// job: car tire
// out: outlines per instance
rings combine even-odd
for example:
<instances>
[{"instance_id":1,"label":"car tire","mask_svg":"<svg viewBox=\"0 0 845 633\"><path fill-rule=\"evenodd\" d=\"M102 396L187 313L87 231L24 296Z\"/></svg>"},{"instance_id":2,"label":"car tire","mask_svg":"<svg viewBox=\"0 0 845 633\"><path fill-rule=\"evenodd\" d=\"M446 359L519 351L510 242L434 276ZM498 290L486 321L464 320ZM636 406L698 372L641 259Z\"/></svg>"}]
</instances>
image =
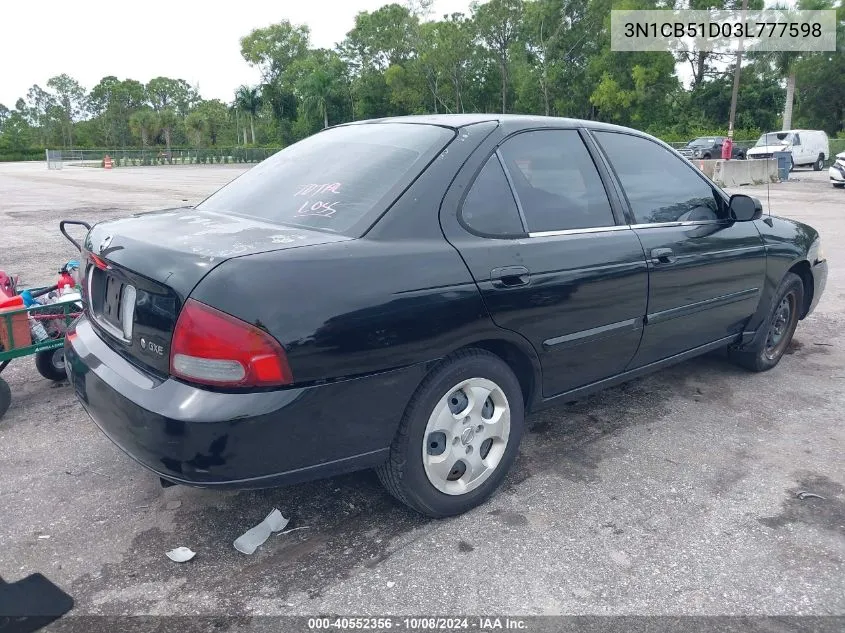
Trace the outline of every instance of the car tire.
<instances>
[{"instance_id":1,"label":"car tire","mask_svg":"<svg viewBox=\"0 0 845 633\"><path fill-rule=\"evenodd\" d=\"M432 518L442 518L463 513L485 502L500 485L515 460L524 427L524 403L520 384L510 367L499 357L481 349L464 349L446 357L431 370L410 400L390 449L388 461L376 469L379 479L390 494L414 510Z\"/></svg>"},{"instance_id":2,"label":"car tire","mask_svg":"<svg viewBox=\"0 0 845 633\"><path fill-rule=\"evenodd\" d=\"M743 152L741 152L737 154L737 158L740 160L746 160L746 154Z\"/></svg>"},{"instance_id":3,"label":"car tire","mask_svg":"<svg viewBox=\"0 0 845 633\"><path fill-rule=\"evenodd\" d=\"M711 157L712 156L708 153L704 153L701 158L704 160L709 160Z\"/></svg>"},{"instance_id":4,"label":"car tire","mask_svg":"<svg viewBox=\"0 0 845 633\"><path fill-rule=\"evenodd\" d=\"M835 188L841 188L845 187L845 183L832 183L832 186Z\"/></svg>"},{"instance_id":5,"label":"car tire","mask_svg":"<svg viewBox=\"0 0 845 633\"><path fill-rule=\"evenodd\" d=\"M794 158L792 157L790 157L790 166L789 171L792 172L793 172L796 166L794 162Z\"/></svg>"},{"instance_id":6,"label":"car tire","mask_svg":"<svg viewBox=\"0 0 845 633\"><path fill-rule=\"evenodd\" d=\"M825 160L823 154L820 154L818 158L814 164L813 165L813 170L816 171L820 171L823 169Z\"/></svg>"},{"instance_id":7,"label":"car tire","mask_svg":"<svg viewBox=\"0 0 845 633\"><path fill-rule=\"evenodd\" d=\"M749 347L741 349L731 348L728 353L734 361L747 369L757 372L768 371L777 365L790 344L799 320L804 298L804 287L801 278L793 273L787 273L779 286L766 320L760 327L764 329L764 335L757 337Z\"/></svg>"},{"instance_id":8,"label":"car tire","mask_svg":"<svg viewBox=\"0 0 845 633\"><path fill-rule=\"evenodd\" d=\"M42 351L35 354L35 363L37 371L45 378L52 381L59 382L66 380L67 376L64 353L64 349L60 348L59 349Z\"/></svg>"},{"instance_id":9,"label":"car tire","mask_svg":"<svg viewBox=\"0 0 845 633\"><path fill-rule=\"evenodd\" d=\"M0 377L0 418L2 418L9 408L11 403L11 391L7 382Z\"/></svg>"}]
</instances>

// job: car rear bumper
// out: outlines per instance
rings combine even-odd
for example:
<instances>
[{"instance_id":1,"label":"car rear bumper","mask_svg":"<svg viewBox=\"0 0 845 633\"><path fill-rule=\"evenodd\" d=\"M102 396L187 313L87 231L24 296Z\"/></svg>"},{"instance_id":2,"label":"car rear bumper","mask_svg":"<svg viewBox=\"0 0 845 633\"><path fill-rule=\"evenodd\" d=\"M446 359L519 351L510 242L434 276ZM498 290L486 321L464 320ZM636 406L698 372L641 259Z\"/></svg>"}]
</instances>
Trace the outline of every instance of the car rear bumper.
<instances>
[{"instance_id":1,"label":"car rear bumper","mask_svg":"<svg viewBox=\"0 0 845 633\"><path fill-rule=\"evenodd\" d=\"M119 448L151 471L168 481L195 486L241 489L267 487L310 480L378 465L384 460L407 403L424 375L425 365L416 365L373 375L316 386L252 393L223 393L204 390L173 379L159 380L128 362L101 339L84 316L70 330L65 345L67 371L75 393L90 417Z\"/></svg>"}]
</instances>

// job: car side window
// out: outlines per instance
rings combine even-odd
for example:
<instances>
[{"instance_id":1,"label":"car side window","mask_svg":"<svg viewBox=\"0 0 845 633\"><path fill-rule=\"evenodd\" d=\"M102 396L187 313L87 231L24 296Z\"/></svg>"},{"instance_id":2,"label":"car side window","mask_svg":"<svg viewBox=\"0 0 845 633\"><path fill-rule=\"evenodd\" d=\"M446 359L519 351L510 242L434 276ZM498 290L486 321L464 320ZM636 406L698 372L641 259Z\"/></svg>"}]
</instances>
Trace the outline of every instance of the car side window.
<instances>
[{"instance_id":1,"label":"car side window","mask_svg":"<svg viewBox=\"0 0 845 633\"><path fill-rule=\"evenodd\" d=\"M660 145L648 139L624 133L596 131L595 136L604 149L621 183L637 224L647 224L682 221L715 221L726 217L726 210L711 185L695 172L695 168Z\"/></svg>"},{"instance_id":2,"label":"car side window","mask_svg":"<svg viewBox=\"0 0 845 633\"><path fill-rule=\"evenodd\" d=\"M519 214L519 211L498 156L494 153L488 160L478 175L463 203L461 211L461 218L468 228L478 233L490 236L524 236L526 232Z\"/></svg>"},{"instance_id":3,"label":"car side window","mask_svg":"<svg viewBox=\"0 0 845 633\"><path fill-rule=\"evenodd\" d=\"M522 209L529 232L538 232L614 226L615 221L607 195L596 167L577 130L543 130L522 133L510 138L501 146L500 151Z\"/></svg>"}]
</instances>

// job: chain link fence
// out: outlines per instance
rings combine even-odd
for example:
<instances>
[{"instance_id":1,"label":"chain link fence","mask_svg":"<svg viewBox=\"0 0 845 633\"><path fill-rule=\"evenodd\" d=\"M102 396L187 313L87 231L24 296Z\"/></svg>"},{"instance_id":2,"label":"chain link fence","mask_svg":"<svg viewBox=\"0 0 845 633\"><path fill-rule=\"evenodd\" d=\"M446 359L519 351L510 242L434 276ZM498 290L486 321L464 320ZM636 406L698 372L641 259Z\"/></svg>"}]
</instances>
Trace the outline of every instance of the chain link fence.
<instances>
[{"instance_id":1,"label":"chain link fence","mask_svg":"<svg viewBox=\"0 0 845 633\"><path fill-rule=\"evenodd\" d=\"M267 148L222 147L199 149L136 149L46 150L47 169L61 169L66 166L95 167L104 167L107 155L111 160L113 168L167 165L230 164L259 163L280 150L282 148ZM830 139L831 154L826 161L828 165L833 163L837 154L845 151L845 139ZM734 145L745 152L756 144L756 139L751 140L735 140ZM670 142L671 146L678 150L682 150L687 147L688 142Z\"/></svg>"},{"instance_id":2,"label":"chain link fence","mask_svg":"<svg viewBox=\"0 0 845 633\"><path fill-rule=\"evenodd\" d=\"M60 150L46 150L48 169L61 169L66 166L81 167L105 167L106 157L110 159L112 168L169 165L234 164L259 163L280 150L282 148L224 148L219 148L154 150L120 149Z\"/></svg>"}]
</instances>

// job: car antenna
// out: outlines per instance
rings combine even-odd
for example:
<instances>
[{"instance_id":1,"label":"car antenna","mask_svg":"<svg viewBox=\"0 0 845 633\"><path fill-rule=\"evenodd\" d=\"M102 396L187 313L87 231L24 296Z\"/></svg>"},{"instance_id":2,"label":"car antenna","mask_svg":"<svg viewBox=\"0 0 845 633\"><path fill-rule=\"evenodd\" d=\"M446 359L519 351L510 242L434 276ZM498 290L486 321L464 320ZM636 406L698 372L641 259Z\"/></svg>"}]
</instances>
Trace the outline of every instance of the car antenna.
<instances>
[{"instance_id":1,"label":"car antenna","mask_svg":"<svg viewBox=\"0 0 845 633\"><path fill-rule=\"evenodd\" d=\"M767 177L766 181L767 187L767 200L768 214L771 219L771 210L770 193L771 175L769 171L772 164L767 160L768 164L767 171Z\"/></svg>"}]
</instances>

